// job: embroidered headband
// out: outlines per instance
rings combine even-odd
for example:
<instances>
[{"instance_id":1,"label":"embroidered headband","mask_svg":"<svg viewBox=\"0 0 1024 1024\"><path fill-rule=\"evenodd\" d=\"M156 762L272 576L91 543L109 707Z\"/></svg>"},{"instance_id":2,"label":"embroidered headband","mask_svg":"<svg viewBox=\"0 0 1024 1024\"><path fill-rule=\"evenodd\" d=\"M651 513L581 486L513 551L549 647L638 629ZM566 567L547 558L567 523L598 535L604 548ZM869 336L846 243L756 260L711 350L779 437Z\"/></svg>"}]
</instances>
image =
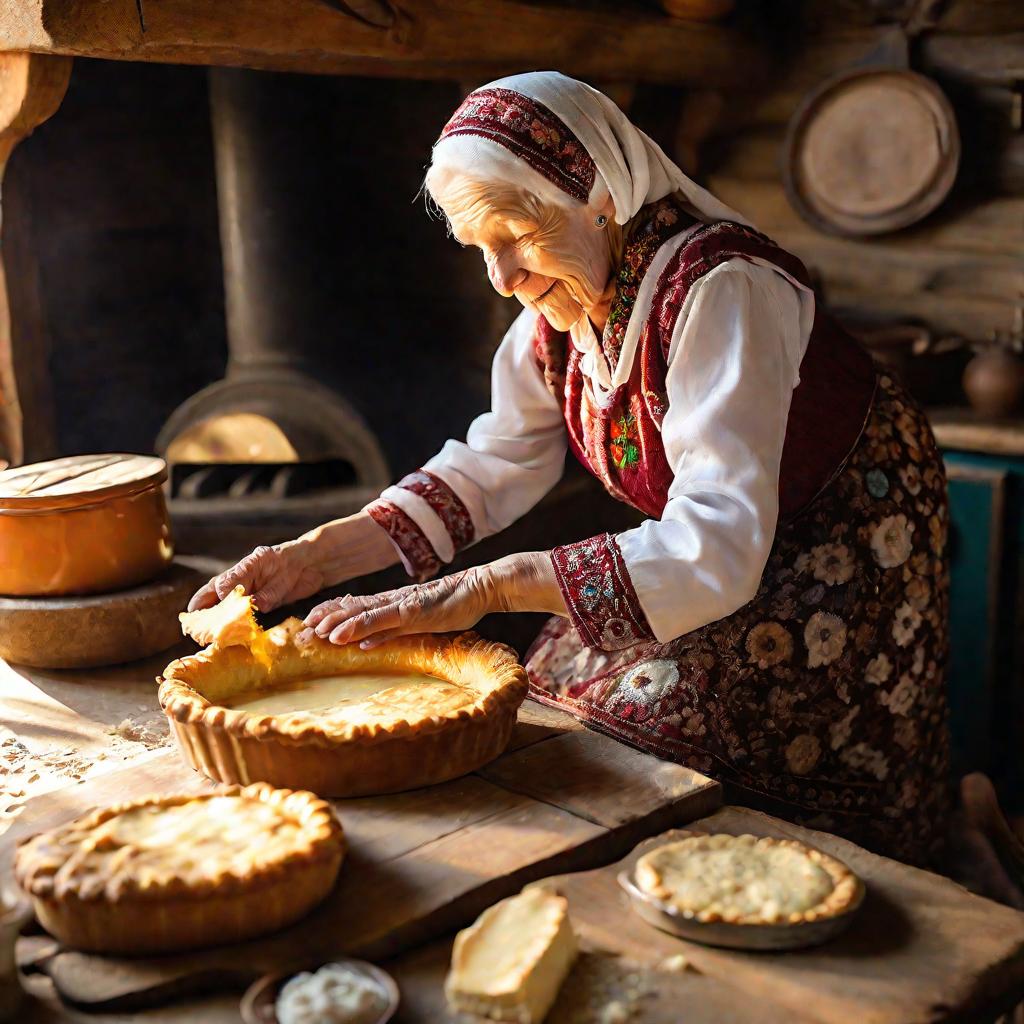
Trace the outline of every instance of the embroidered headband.
<instances>
[{"instance_id":1,"label":"embroidered headband","mask_svg":"<svg viewBox=\"0 0 1024 1024\"><path fill-rule=\"evenodd\" d=\"M497 143L525 162L567 194L580 202L587 203L594 184L596 173L595 163L580 141L558 116L541 103L512 90L501 88L483 88L469 94L443 129L438 141L454 136L477 135Z\"/></svg>"}]
</instances>

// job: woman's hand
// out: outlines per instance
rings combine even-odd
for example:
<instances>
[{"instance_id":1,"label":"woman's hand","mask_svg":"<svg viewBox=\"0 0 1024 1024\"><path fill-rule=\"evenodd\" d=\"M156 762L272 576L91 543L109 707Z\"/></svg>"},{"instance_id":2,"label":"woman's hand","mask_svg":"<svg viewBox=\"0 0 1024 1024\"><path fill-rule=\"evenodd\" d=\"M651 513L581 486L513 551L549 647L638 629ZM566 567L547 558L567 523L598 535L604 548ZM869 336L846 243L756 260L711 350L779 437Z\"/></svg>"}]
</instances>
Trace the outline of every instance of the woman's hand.
<instances>
[{"instance_id":1,"label":"woman's hand","mask_svg":"<svg viewBox=\"0 0 1024 1024\"><path fill-rule=\"evenodd\" d=\"M374 595L357 596L349 595L325 602L312 610L305 621L319 635L338 645L357 641L365 648L373 647L393 637L409 633L442 632L468 629L493 609L493 591L483 567L476 567L440 579Z\"/></svg>"},{"instance_id":2,"label":"woman's hand","mask_svg":"<svg viewBox=\"0 0 1024 1024\"><path fill-rule=\"evenodd\" d=\"M565 615L566 611L547 554L535 552L507 557L488 565L479 566L436 580L374 595L359 596L349 595L323 603L310 612L304 622L319 636L337 644L357 642L364 648L376 646L393 637L412 633L457 631L471 628L486 614L499 611L544 611Z\"/></svg>"},{"instance_id":3,"label":"woman's hand","mask_svg":"<svg viewBox=\"0 0 1024 1024\"><path fill-rule=\"evenodd\" d=\"M272 546L260 546L229 569L212 579L193 596L188 607L189 611L210 607L218 603L238 585L242 585L246 593L252 596L259 611L266 612L287 603L315 594L326 585L322 571L315 563L315 555L309 543L301 539Z\"/></svg>"},{"instance_id":4,"label":"woman's hand","mask_svg":"<svg viewBox=\"0 0 1024 1024\"><path fill-rule=\"evenodd\" d=\"M360 513L322 525L294 540L270 547L260 546L230 569L211 580L194 595L189 604L189 611L210 607L222 599L239 583L253 597L259 610L264 612L311 595L325 588L394 564L399 559L387 534L366 512Z\"/></svg>"}]
</instances>

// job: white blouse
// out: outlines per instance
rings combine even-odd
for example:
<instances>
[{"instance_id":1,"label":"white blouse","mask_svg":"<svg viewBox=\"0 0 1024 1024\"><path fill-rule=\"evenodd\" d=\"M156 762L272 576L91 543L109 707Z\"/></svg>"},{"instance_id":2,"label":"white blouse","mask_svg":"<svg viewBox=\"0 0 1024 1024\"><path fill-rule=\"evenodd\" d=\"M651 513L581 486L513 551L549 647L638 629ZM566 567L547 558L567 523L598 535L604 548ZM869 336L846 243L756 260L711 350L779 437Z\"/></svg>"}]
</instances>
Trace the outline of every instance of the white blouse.
<instances>
[{"instance_id":1,"label":"white blouse","mask_svg":"<svg viewBox=\"0 0 1024 1024\"><path fill-rule=\"evenodd\" d=\"M616 536L638 598L656 638L664 643L735 611L754 597L773 542L777 522L779 471L792 393L810 334L814 311L813 293L772 265L734 258L695 282L677 319L669 351L666 387L669 406L661 427L666 457L675 474L662 516ZM546 387L531 346L535 314L525 310L512 325L495 354L492 369L492 409L472 422L465 442L450 440L423 468L445 481L468 507L477 540L502 530L532 508L562 475L567 439L561 404ZM424 499L404 488L390 487L382 494L416 522L442 561L451 561L455 551L444 525Z\"/></svg>"}]
</instances>

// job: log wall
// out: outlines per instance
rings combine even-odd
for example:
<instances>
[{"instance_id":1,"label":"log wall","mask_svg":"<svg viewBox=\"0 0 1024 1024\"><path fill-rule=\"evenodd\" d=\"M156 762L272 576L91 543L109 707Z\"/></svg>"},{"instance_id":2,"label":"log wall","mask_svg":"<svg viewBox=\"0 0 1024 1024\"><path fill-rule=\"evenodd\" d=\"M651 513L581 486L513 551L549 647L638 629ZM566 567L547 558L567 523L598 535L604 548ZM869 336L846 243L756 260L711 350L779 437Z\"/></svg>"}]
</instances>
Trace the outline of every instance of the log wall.
<instances>
[{"instance_id":1,"label":"log wall","mask_svg":"<svg viewBox=\"0 0 1024 1024\"><path fill-rule=\"evenodd\" d=\"M913 67L934 77L949 95L956 110L963 143L962 165L954 189L943 205L919 224L889 235L851 241L823 233L801 220L786 198L781 170L786 126L803 97L825 79L859 61L879 43L888 26L879 23L879 7L898 15L901 4L839 1L788 6L775 18L788 18L793 31L770 88L729 95L728 112L706 147L708 187L805 261L817 274L828 304L849 319L868 323L919 322L941 335L957 335L973 341L1021 333L1024 304L1024 137L1020 123L1021 83L1024 78L1024 5L1006 0L952 0L939 15L935 28L922 36L913 50Z\"/></svg>"}]
</instances>

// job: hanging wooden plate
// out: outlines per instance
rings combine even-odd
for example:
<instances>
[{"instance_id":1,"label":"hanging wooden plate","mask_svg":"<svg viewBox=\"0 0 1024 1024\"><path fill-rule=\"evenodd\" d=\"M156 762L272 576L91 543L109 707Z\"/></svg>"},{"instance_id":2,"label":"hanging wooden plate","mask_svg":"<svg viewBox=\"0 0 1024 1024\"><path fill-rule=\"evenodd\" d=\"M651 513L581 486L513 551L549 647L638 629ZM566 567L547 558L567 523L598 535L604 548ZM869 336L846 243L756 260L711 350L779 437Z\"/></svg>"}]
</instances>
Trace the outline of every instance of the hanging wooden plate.
<instances>
[{"instance_id":1,"label":"hanging wooden plate","mask_svg":"<svg viewBox=\"0 0 1024 1024\"><path fill-rule=\"evenodd\" d=\"M846 71L824 83L802 103L791 121L785 145L784 178L789 200L804 219L824 231L851 236L876 234L903 228L923 218L943 201L953 185L959 163L960 141L953 109L941 89L927 77L908 70L889 67Z\"/></svg>"}]
</instances>

